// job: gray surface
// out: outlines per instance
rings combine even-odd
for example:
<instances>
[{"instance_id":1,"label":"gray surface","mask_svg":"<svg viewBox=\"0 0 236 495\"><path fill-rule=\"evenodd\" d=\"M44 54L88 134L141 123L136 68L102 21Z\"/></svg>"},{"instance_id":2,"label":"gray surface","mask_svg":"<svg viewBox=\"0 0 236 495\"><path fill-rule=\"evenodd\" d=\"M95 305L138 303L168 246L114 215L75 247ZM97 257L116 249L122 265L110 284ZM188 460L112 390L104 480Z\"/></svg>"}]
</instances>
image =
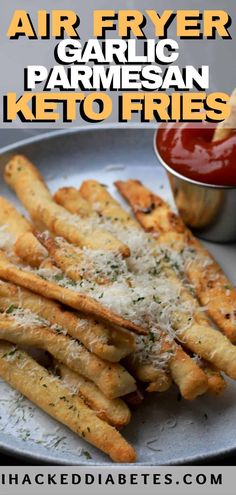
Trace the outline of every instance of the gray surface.
<instances>
[{"instance_id":1,"label":"gray surface","mask_svg":"<svg viewBox=\"0 0 236 495\"><path fill-rule=\"evenodd\" d=\"M177 389L172 389L169 393L158 395L150 395L145 404L138 410L134 412L131 424L123 430L127 439L133 442L137 450L140 464L169 464L199 462L206 462L212 456L232 451L236 448L236 433L234 427L236 408L236 386L230 381L228 389L222 398L203 397L191 403L177 400ZM153 131L147 130L101 129L80 131L48 137L44 140L37 139L16 149L24 153L35 162L47 179L53 191L61 185L78 185L85 178L94 177L109 185L117 178L137 178L169 200L171 199L165 173L157 164L152 148ZM20 414L21 406L13 412L10 402L1 414L0 427L0 445L3 450L27 457L35 461L77 464L88 464L87 459L79 452L82 447L92 455L91 463L105 464L109 462L107 458L61 426L58 431L58 424L36 409L33 414L39 429L32 439L23 442L17 414ZM221 262L236 283L235 256L235 246L210 245L212 250ZM53 432L66 437L66 442L56 449L51 446L47 439L48 432ZM0 171L7 160L15 150L7 150L0 158ZM15 198L2 181L0 192L16 202ZM123 166L121 170L109 171L105 170L107 165ZM42 435L43 443L34 443L38 436ZM11 393L9 388L4 394L4 398ZM25 401L23 407L27 409L29 403Z\"/></svg>"}]
</instances>

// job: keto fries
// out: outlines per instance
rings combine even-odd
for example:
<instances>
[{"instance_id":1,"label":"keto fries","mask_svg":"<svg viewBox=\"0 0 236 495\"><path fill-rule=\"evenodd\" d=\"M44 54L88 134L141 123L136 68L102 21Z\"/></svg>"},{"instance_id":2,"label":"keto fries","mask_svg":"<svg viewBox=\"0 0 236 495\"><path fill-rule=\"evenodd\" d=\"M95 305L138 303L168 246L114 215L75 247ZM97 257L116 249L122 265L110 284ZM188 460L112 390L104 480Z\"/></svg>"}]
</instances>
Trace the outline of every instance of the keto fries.
<instances>
[{"instance_id":1,"label":"keto fries","mask_svg":"<svg viewBox=\"0 0 236 495\"><path fill-rule=\"evenodd\" d=\"M117 430L135 417L128 407L130 393L138 396L140 382L146 394L165 393L174 383L185 400L193 400L206 392L216 396L224 391L226 384L222 372L236 380L236 331L235 320L224 315L236 311L235 296L232 286L218 265L162 199L152 193L136 180L115 182L118 190L131 206L134 213L134 218L111 196L106 188L95 180L84 181L79 190L74 187L62 188L52 196L37 168L24 157L16 156L5 167L5 179L31 216L32 222L26 220L5 198L0 198L3 207L0 219L2 238L0 255L0 376L50 415L107 454L116 462L135 462L136 452ZM49 352L50 370L39 364L27 353L32 347ZM215 321L220 330L212 326L209 316ZM227 296L223 287L228 284ZM212 279L217 273L217 283Z\"/></svg>"}]
</instances>

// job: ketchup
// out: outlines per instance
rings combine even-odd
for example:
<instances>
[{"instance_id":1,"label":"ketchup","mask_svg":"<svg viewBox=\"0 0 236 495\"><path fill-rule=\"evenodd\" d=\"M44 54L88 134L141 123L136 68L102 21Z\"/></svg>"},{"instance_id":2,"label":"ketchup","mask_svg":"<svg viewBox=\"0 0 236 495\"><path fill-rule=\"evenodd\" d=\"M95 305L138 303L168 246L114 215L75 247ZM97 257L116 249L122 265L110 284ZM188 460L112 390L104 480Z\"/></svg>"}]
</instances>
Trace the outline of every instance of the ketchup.
<instances>
[{"instance_id":1,"label":"ketchup","mask_svg":"<svg viewBox=\"0 0 236 495\"><path fill-rule=\"evenodd\" d=\"M202 183L207 183L212 185L231 186L236 186L236 132L233 132L230 137L222 141L212 142L214 132L214 128L210 127L204 121L200 126L196 127L189 123L179 124L171 124L166 127L160 127L157 133L156 144L158 151L165 162L174 170L184 176Z\"/></svg>"}]
</instances>

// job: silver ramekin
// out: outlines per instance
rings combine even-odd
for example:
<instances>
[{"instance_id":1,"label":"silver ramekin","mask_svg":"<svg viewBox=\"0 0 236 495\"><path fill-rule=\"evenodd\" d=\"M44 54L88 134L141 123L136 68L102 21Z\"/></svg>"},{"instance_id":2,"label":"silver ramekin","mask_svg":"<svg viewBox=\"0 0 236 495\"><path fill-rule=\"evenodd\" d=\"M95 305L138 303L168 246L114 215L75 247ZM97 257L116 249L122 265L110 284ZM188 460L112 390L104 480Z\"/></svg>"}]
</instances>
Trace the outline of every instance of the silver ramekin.
<instances>
[{"instance_id":1,"label":"silver ramekin","mask_svg":"<svg viewBox=\"0 0 236 495\"><path fill-rule=\"evenodd\" d=\"M174 170L164 161L159 152L156 145L157 129L154 135L154 149L158 160L165 169L167 173L174 198L177 209L185 224L191 228L197 236L206 240L216 242L232 242L236 241L236 186L221 186L201 183L197 181L187 178Z\"/></svg>"}]
</instances>

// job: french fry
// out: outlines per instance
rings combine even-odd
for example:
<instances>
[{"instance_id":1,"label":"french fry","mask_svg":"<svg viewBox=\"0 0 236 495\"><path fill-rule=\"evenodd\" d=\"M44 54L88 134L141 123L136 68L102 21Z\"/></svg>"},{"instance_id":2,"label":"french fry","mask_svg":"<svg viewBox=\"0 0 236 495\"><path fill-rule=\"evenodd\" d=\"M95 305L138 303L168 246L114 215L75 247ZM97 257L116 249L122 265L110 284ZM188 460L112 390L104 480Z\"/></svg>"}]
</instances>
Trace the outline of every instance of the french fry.
<instances>
[{"instance_id":1,"label":"french fry","mask_svg":"<svg viewBox=\"0 0 236 495\"><path fill-rule=\"evenodd\" d=\"M208 389L208 378L205 373L180 346L173 342L169 344L163 339L163 347L162 352L170 352L170 356L168 362L168 367L173 380L179 388L182 397L188 400L193 400L200 395L204 394ZM149 392L164 392L170 387L171 383L170 377L163 369L156 369L152 364L144 364L138 360L130 356L125 359L129 370L141 381L150 383L146 390Z\"/></svg>"},{"instance_id":2,"label":"french fry","mask_svg":"<svg viewBox=\"0 0 236 495\"><path fill-rule=\"evenodd\" d=\"M111 343L120 349L120 353L122 353L122 357L124 357L128 355L132 352L136 350L136 344L134 336L134 334L124 329L117 327L113 326L115 327L109 327L106 332L107 334L108 343L112 344Z\"/></svg>"},{"instance_id":3,"label":"french fry","mask_svg":"<svg viewBox=\"0 0 236 495\"><path fill-rule=\"evenodd\" d=\"M171 354L168 363L168 367L172 378L178 387L183 398L187 400L193 400L207 391L209 387L209 382L206 374L191 358L182 348L174 343L172 343L173 352ZM164 372L165 371L159 370L160 375L158 380L152 381L147 388L147 392L162 392L167 391L171 384L171 379L169 382L169 386L167 386L167 381ZM149 375L147 365L137 367L137 370L142 372L142 378L146 367L147 378Z\"/></svg>"},{"instance_id":4,"label":"french fry","mask_svg":"<svg viewBox=\"0 0 236 495\"><path fill-rule=\"evenodd\" d=\"M195 239L191 233L186 232L185 239L185 245L187 248L187 261L185 265L185 270L188 278L195 290L197 296L200 302L205 308L212 319L223 333L228 337L231 342L236 343L236 293L233 285L215 260L197 239ZM203 262L204 268L201 267Z\"/></svg>"},{"instance_id":5,"label":"french fry","mask_svg":"<svg viewBox=\"0 0 236 495\"><path fill-rule=\"evenodd\" d=\"M22 234L32 232L33 228L31 224L21 215L9 201L2 197L0 197L0 246L3 248L12 248L17 238Z\"/></svg>"},{"instance_id":6,"label":"french fry","mask_svg":"<svg viewBox=\"0 0 236 495\"><path fill-rule=\"evenodd\" d=\"M172 378L179 388L181 394L184 399L188 400L193 400L199 396L205 393L208 389L208 381L207 377L205 373L191 358L180 346L176 345L173 354L170 358L169 363L169 367Z\"/></svg>"},{"instance_id":7,"label":"french fry","mask_svg":"<svg viewBox=\"0 0 236 495\"><path fill-rule=\"evenodd\" d=\"M214 142L226 139L232 134L232 132L236 130L236 89L234 89L229 102L231 108L231 112L228 118L222 122L218 123L218 124L215 130L213 138L213 142Z\"/></svg>"},{"instance_id":8,"label":"french fry","mask_svg":"<svg viewBox=\"0 0 236 495\"><path fill-rule=\"evenodd\" d=\"M89 317L85 319L83 316L70 311L58 303L20 287L0 280L0 310L5 311L11 306L28 310L46 320L52 325L57 325L68 332L70 336L84 344L87 349L103 359L113 362L117 362L132 352L135 348L134 335L121 329L109 328Z\"/></svg>"},{"instance_id":9,"label":"french fry","mask_svg":"<svg viewBox=\"0 0 236 495\"><path fill-rule=\"evenodd\" d=\"M160 197L154 194L142 185L141 181L135 180L127 180L126 182L122 181L116 181L115 184L122 197L126 200L131 207L136 218L141 225L145 230L145 231L160 235L164 232L167 232L171 228L173 232L184 233L185 227L181 219L171 211L166 202Z\"/></svg>"},{"instance_id":10,"label":"french fry","mask_svg":"<svg viewBox=\"0 0 236 495\"><path fill-rule=\"evenodd\" d=\"M113 461L118 462L134 462L137 458L134 450L120 434L116 429L96 416L95 412L86 406L82 399L74 395L65 387L60 379L53 376L46 370L24 352L5 342L0 342L0 376L9 384L18 391L51 416L66 426L87 441L110 456Z\"/></svg>"},{"instance_id":11,"label":"french fry","mask_svg":"<svg viewBox=\"0 0 236 495\"><path fill-rule=\"evenodd\" d=\"M75 281L80 281L82 277L81 272L81 266L83 263L83 259L84 257L82 251L78 252L74 246L70 244L62 238L52 238L47 234L38 234L38 238L42 245L45 247L54 263L59 268L70 278Z\"/></svg>"},{"instance_id":12,"label":"french fry","mask_svg":"<svg viewBox=\"0 0 236 495\"><path fill-rule=\"evenodd\" d=\"M94 382L107 397L112 399L127 394L136 390L136 385L132 376L126 371L124 367L117 363L109 363L104 361L92 354L81 344L74 340L47 327L32 326L19 322L10 315L0 315L0 339L9 341L18 345L28 345L48 351L53 356L76 372L80 373L87 378Z\"/></svg>"},{"instance_id":13,"label":"french fry","mask_svg":"<svg viewBox=\"0 0 236 495\"><path fill-rule=\"evenodd\" d=\"M120 205L109 193L105 187L98 182L94 180L87 180L82 183L79 191L83 199L87 200L89 204L93 207L93 210L105 217L111 218L114 222L118 221L124 223L133 224L131 225L137 226L137 224L130 216ZM65 209L69 206L66 200L64 204Z\"/></svg>"},{"instance_id":14,"label":"french fry","mask_svg":"<svg viewBox=\"0 0 236 495\"><path fill-rule=\"evenodd\" d=\"M39 267L44 260L47 259L48 254L47 251L37 239L33 233L29 232L20 236L16 241L14 248L16 255L20 258L26 263L33 267Z\"/></svg>"},{"instance_id":15,"label":"french fry","mask_svg":"<svg viewBox=\"0 0 236 495\"><path fill-rule=\"evenodd\" d=\"M159 378L152 382L151 381L146 389L146 391L150 393L157 392L166 392L170 388L172 384L172 380L170 375L166 373L163 372L161 377L161 373L159 377Z\"/></svg>"},{"instance_id":16,"label":"french fry","mask_svg":"<svg viewBox=\"0 0 236 495\"><path fill-rule=\"evenodd\" d=\"M204 362L203 367L204 371L207 376L208 380L208 393L215 396L220 395L224 392L227 386L227 384L220 372L213 366L212 366L208 363Z\"/></svg>"},{"instance_id":17,"label":"french fry","mask_svg":"<svg viewBox=\"0 0 236 495\"><path fill-rule=\"evenodd\" d=\"M72 187L62 187L54 194L53 199L60 205L66 208L66 210L73 214L76 214L82 217L88 217L93 215L93 211L88 202L84 199L76 188Z\"/></svg>"},{"instance_id":18,"label":"french fry","mask_svg":"<svg viewBox=\"0 0 236 495\"><path fill-rule=\"evenodd\" d=\"M35 222L39 221L42 224L53 233L64 238L70 242L80 246L85 246L94 249L102 249L110 251L119 252L124 256L129 256L129 249L108 232L103 229L97 228L92 222L90 226L87 221L77 215L72 215L62 207L53 201L52 197L42 177L36 168L24 157L19 155L12 158L5 168L5 172L4 176L7 183L15 192Z\"/></svg>"},{"instance_id":19,"label":"french fry","mask_svg":"<svg viewBox=\"0 0 236 495\"><path fill-rule=\"evenodd\" d=\"M15 208L9 201L2 197L0 197L0 235L0 244L2 236L4 248L4 236L8 234L8 244L10 243L11 250L20 258L27 263L30 261L32 266L39 266L46 255L46 251L43 247L37 240L33 233L34 229L33 225L22 215ZM1 227L3 228L1 233Z\"/></svg>"},{"instance_id":20,"label":"french fry","mask_svg":"<svg viewBox=\"0 0 236 495\"><path fill-rule=\"evenodd\" d=\"M9 260L0 249L0 277L7 281L14 283L50 299L55 300L72 308L85 313L86 314L91 315L108 322L109 324L113 324L140 334L146 334L147 330L120 316L112 312L87 295L78 293L70 289L61 287L54 282L50 282L33 273L29 272L18 267Z\"/></svg>"},{"instance_id":21,"label":"french fry","mask_svg":"<svg viewBox=\"0 0 236 495\"><path fill-rule=\"evenodd\" d=\"M0 197L0 226L6 226L6 231L10 234L12 234L14 238L16 238L24 233L32 232L33 228L29 221L25 217L19 213L16 209L9 201L2 197Z\"/></svg>"},{"instance_id":22,"label":"french fry","mask_svg":"<svg viewBox=\"0 0 236 495\"><path fill-rule=\"evenodd\" d=\"M98 284L105 284L109 283L109 279L105 273L97 274L94 268L94 264L89 258L86 251L80 249L80 248L73 246L63 239L61 238L53 238L48 236L48 234L40 234L38 237L39 240L48 251L49 255L55 263L57 267L61 269L68 277L76 282L83 280L92 281ZM98 250L93 252L98 254Z\"/></svg>"},{"instance_id":23,"label":"french fry","mask_svg":"<svg viewBox=\"0 0 236 495\"><path fill-rule=\"evenodd\" d=\"M167 391L170 387L172 382L170 375L163 369L157 368L151 363L144 363L140 360L138 356L134 354L129 356L125 360L125 365L130 372L140 381L149 384L146 390L149 392L152 391L159 392L163 392Z\"/></svg>"},{"instance_id":24,"label":"french fry","mask_svg":"<svg viewBox=\"0 0 236 495\"><path fill-rule=\"evenodd\" d=\"M42 269L44 268L50 270L50 269L56 273L58 274L58 269L51 258L49 257L48 257L42 261L39 268Z\"/></svg>"},{"instance_id":25,"label":"french fry","mask_svg":"<svg viewBox=\"0 0 236 495\"><path fill-rule=\"evenodd\" d=\"M114 426L119 427L123 426L129 423L131 416L130 411L125 402L118 398L116 399L108 399L93 382L85 378L80 374L76 373L62 363L56 363L56 369L66 386L68 386L72 391L77 392L79 396L83 399L86 405L95 411L98 417L103 420Z\"/></svg>"},{"instance_id":26,"label":"french fry","mask_svg":"<svg viewBox=\"0 0 236 495\"><path fill-rule=\"evenodd\" d=\"M230 378L236 379L236 347L222 334L218 331L213 329L213 328L197 324L193 324L187 329L183 330L179 329L178 334L179 339L193 352L197 354L201 357L215 366L220 370L224 371Z\"/></svg>"},{"instance_id":27,"label":"french fry","mask_svg":"<svg viewBox=\"0 0 236 495\"><path fill-rule=\"evenodd\" d=\"M183 253L184 270L189 280L193 286L200 302L204 307L213 321L217 324L220 329L231 341L236 343L236 293L232 284L223 272L218 264L203 245L199 242L187 228L182 221L170 208L167 203L157 196L152 193L138 181L130 180L126 182L118 182L117 186L123 197L129 202L133 209L135 216L146 231L159 235L159 242L179 253Z\"/></svg>"}]
</instances>

